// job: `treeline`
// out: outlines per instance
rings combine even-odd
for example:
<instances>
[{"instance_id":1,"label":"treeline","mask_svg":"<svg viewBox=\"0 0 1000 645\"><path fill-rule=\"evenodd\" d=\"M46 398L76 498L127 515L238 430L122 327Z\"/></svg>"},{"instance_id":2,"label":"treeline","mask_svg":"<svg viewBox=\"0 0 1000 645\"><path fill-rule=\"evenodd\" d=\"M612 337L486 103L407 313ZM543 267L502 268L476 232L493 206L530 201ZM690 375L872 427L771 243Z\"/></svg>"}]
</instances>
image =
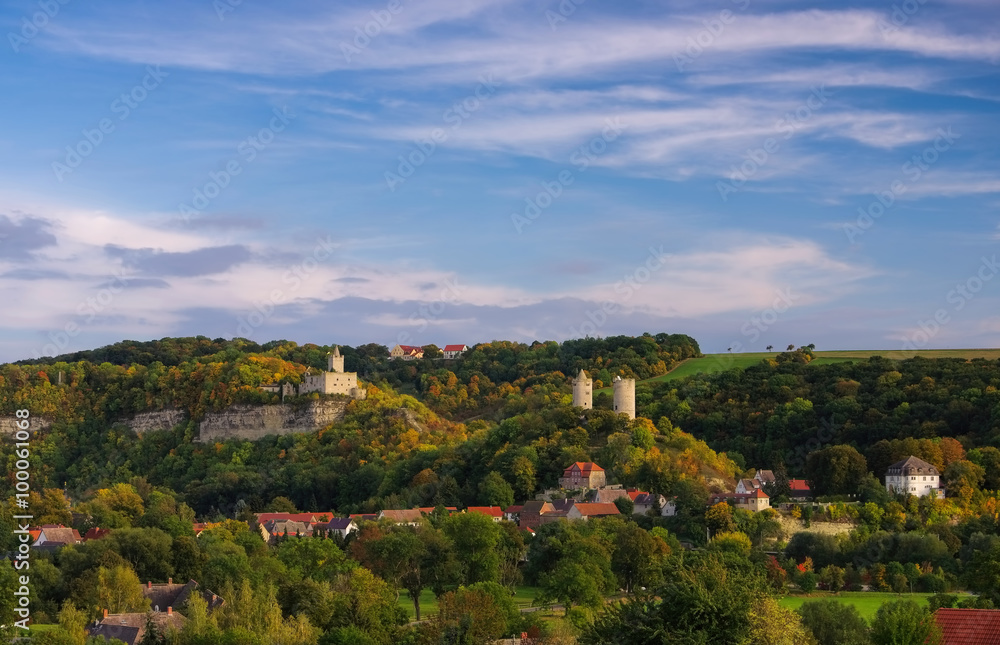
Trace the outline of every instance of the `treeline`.
<instances>
[{"instance_id":1,"label":"treeline","mask_svg":"<svg viewBox=\"0 0 1000 645\"><path fill-rule=\"evenodd\" d=\"M640 387L638 413L649 418L666 417L747 467L774 468L783 463L791 476L802 476L808 453L833 444L850 444L866 455L877 477L884 476L883 468L904 452L885 448L888 441L954 438L967 449L1000 445L1000 361L915 358L899 362L875 356L866 361L808 366L809 353L800 351L775 361L762 361L759 365ZM930 451L931 463L945 464Z\"/></svg>"}]
</instances>

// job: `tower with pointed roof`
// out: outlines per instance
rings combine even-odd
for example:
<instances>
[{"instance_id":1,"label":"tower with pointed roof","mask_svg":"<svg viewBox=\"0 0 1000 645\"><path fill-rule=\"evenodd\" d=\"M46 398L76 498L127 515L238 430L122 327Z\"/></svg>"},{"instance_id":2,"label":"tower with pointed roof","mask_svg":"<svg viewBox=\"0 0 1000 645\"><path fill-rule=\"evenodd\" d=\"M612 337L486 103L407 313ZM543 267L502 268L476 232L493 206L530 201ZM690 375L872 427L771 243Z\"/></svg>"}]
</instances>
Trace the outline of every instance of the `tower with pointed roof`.
<instances>
[{"instance_id":1,"label":"tower with pointed roof","mask_svg":"<svg viewBox=\"0 0 1000 645\"><path fill-rule=\"evenodd\" d=\"M336 345L332 353L328 354L328 372L336 372L343 373L345 372L344 365L344 358L339 351L339 346Z\"/></svg>"},{"instance_id":2,"label":"tower with pointed roof","mask_svg":"<svg viewBox=\"0 0 1000 645\"><path fill-rule=\"evenodd\" d=\"M581 369L577 378L573 380L573 406L587 409L592 409L592 379L588 377L583 369Z\"/></svg>"}]
</instances>

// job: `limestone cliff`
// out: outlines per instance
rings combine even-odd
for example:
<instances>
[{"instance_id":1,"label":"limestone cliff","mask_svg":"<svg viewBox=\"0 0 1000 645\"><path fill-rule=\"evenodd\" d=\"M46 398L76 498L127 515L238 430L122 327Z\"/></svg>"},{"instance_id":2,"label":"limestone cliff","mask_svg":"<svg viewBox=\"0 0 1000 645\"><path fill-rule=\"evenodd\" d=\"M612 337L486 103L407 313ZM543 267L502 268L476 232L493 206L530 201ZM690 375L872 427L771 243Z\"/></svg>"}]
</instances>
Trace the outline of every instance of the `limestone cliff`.
<instances>
[{"instance_id":1,"label":"limestone cliff","mask_svg":"<svg viewBox=\"0 0 1000 645\"><path fill-rule=\"evenodd\" d=\"M125 423L129 428L138 434L160 431L165 431L170 430L187 419L187 415L183 410L171 409L165 410L139 413Z\"/></svg>"},{"instance_id":2,"label":"limestone cliff","mask_svg":"<svg viewBox=\"0 0 1000 645\"><path fill-rule=\"evenodd\" d=\"M199 441L204 442L237 438L256 440L268 435L278 435L314 432L343 419L348 401L325 400L312 402L304 406L278 405L234 405L224 411L207 413L201 423Z\"/></svg>"},{"instance_id":3,"label":"limestone cliff","mask_svg":"<svg viewBox=\"0 0 1000 645\"><path fill-rule=\"evenodd\" d=\"M18 420L12 415L0 418L0 437L12 437L17 432L18 428L16 424ZM29 431L33 434L37 432L47 430L51 424L49 421L37 416L32 416L29 420L30 424Z\"/></svg>"}]
</instances>

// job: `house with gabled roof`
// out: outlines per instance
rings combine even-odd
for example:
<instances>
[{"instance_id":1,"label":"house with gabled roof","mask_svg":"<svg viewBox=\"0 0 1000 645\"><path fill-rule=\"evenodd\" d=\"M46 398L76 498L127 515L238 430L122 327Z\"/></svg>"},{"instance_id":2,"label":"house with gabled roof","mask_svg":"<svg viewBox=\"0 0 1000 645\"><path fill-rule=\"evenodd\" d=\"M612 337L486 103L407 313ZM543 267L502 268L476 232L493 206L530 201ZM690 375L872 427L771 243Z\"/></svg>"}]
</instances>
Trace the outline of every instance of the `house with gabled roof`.
<instances>
[{"instance_id":1,"label":"house with gabled roof","mask_svg":"<svg viewBox=\"0 0 1000 645\"><path fill-rule=\"evenodd\" d=\"M710 498L710 504L714 505L720 502L726 502L739 509L747 510L753 512L760 512L770 507L770 498L762 489L758 489L752 492L744 494L740 493L730 493L715 495Z\"/></svg>"},{"instance_id":2,"label":"house with gabled roof","mask_svg":"<svg viewBox=\"0 0 1000 645\"><path fill-rule=\"evenodd\" d=\"M195 594L200 594L205 601L209 612L224 606L225 602L222 598L212 591L199 591L199 583L193 580L183 584L174 583L172 578L168 578L167 583L157 583L147 582L142 589L144 596L150 600L150 607L153 612L165 612L174 607L184 607L190 598Z\"/></svg>"},{"instance_id":3,"label":"house with gabled roof","mask_svg":"<svg viewBox=\"0 0 1000 645\"><path fill-rule=\"evenodd\" d=\"M396 524L401 525L418 526L424 516L418 507L413 509L391 510L384 510L379 513L377 517L378 520L388 519Z\"/></svg>"},{"instance_id":4,"label":"house with gabled roof","mask_svg":"<svg viewBox=\"0 0 1000 645\"><path fill-rule=\"evenodd\" d=\"M442 351L444 359L458 359L468 348L468 346L463 344L456 345L452 344L453 345L446 345Z\"/></svg>"},{"instance_id":5,"label":"house with gabled roof","mask_svg":"<svg viewBox=\"0 0 1000 645\"><path fill-rule=\"evenodd\" d=\"M603 468L592 462L576 462L564 470L563 476L559 480L560 487L566 489L589 488L603 488L606 484L606 474Z\"/></svg>"},{"instance_id":6,"label":"house with gabled roof","mask_svg":"<svg viewBox=\"0 0 1000 645\"><path fill-rule=\"evenodd\" d=\"M652 510L659 512L666 506L667 502L665 496L658 494L642 493L633 500L633 513L637 515L645 515Z\"/></svg>"},{"instance_id":7,"label":"house with gabled roof","mask_svg":"<svg viewBox=\"0 0 1000 645\"><path fill-rule=\"evenodd\" d=\"M941 608L934 613L934 618L941 631L941 645L995 645L1000 644L1000 610L994 609L963 609Z\"/></svg>"},{"instance_id":8,"label":"house with gabled roof","mask_svg":"<svg viewBox=\"0 0 1000 645\"><path fill-rule=\"evenodd\" d=\"M542 523L542 516L555 512L553 505L548 502L537 500L531 500L522 505L518 515L518 523L520 528L526 528L537 529Z\"/></svg>"},{"instance_id":9,"label":"house with gabled roof","mask_svg":"<svg viewBox=\"0 0 1000 645\"><path fill-rule=\"evenodd\" d=\"M596 518L620 515L620 512L615 504L611 503L574 503L566 512L567 519L578 519L587 520L591 518Z\"/></svg>"},{"instance_id":10,"label":"house with gabled roof","mask_svg":"<svg viewBox=\"0 0 1000 645\"><path fill-rule=\"evenodd\" d=\"M910 456L905 459L890 465L885 476L885 483L887 491L898 494L909 494L919 497L929 496L937 498L945 496L940 484L940 473L935 466L914 456Z\"/></svg>"},{"instance_id":11,"label":"house with gabled roof","mask_svg":"<svg viewBox=\"0 0 1000 645\"><path fill-rule=\"evenodd\" d=\"M38 533L32 547L46 547L51 549L73 544L80 544L84 540L76 529L66 527L62 525L43 525L38 528Z\"/></svg>"},{"instance_id":12,"label":"house with gabled roof","mask_svg":"<svg viewBox=\"0 0 1000 645\"><path fill-rule=\"evenodd\" d=\"M504 510L498 506L475 506L473 507L468 507L465 512L470 513L476 513L488 516L495 522L500 522L504 516Z\"/></svg>"},{"instance_id":13,"label":"house with gabled roof","mask_svg":"<svg viewBox=\"0 0 1000 645\"><path fill-rule=\"evenodd\" d=\"M326 523L318 523L313 525L313 535L325 533L345 538L352 533L358 530L358 526L352 518L334 518Z\"/></svg>"},{"instance_id":14,"label":"house with gabled roof","mask_svg":"<svg viewBox=\"0 0 1000 645\"><path fill-rule=\"evenodd\" d=\"M109 614L108 610L104 609L102 618L89 625L86 629L88 636L95 637L103 637L107 642L116 639L121 641L128 645L136 645L142 641L146 631L147 619L151 618L154 623L161 633L166 633L172 630L180 631L187 621L185 617L174 611L172 607L167 607L166 612Z\"/></svg>"},{"instance_id":15,"label":"house with gabled roof","mask_svg":"<svg viewBox=\"0 0 1000 645\"><path fill-rule=\"evenodd\" d=\"M403 360L414 360L423 358L423 348L418 346L401 345L397 343L390 351L390 358L399 358Z\"/></svg>"},{"instance_id":16,"label":"house with gabled roof","mask_svg":"<svg viewBox=\"0 0 1000 645\"><path fill-rule=\"evenodd\" d=\"M311 536L313 532L312 525L292 520L277 519L273 519L260 524L261 535L266 544L275 544L279 537L306 537Z\"/></svg>"}]
</instances>

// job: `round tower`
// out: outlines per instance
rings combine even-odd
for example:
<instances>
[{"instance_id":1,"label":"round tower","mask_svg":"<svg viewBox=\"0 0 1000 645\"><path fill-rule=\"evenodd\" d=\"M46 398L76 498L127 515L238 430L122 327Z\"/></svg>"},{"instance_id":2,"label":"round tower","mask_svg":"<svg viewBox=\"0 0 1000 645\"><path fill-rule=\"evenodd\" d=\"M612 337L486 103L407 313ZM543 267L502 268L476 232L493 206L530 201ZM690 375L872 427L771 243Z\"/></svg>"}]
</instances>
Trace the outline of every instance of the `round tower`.
<instances>
[{"instance_id":1,"label":"round tower","mask_svg":"<svg viewBox=\"0 0 1000 645\"><path fill-rule=\"evenodd\" d=\"M613 390L614 412L621 414L627 414L631 419L635 419L635 379L623 379L619 376L616 376L613 382Z\"/></svg>"},{"instance_id":2,"label":"round tower","mask_svg":"<svg viewBox=\"0 0 1000 645\"><path fill-rule=\"evenodd\" d=\"M588 377L582 368L577 378L573 380L573 406L587 409L592 409L592 380Z\"/></svg>"},{"instance_id":3,"label":"round tower","mask_svg":"<svg viewBox=\"0 0 1000 645\"><path fill-rule=\"evenodd\" d=\"M344 365L344 358L339 351L339 346L335 346L334 351L328 355L328 372L334 372L343 373L345 372Z\"/></svg>"}]
</instances>

